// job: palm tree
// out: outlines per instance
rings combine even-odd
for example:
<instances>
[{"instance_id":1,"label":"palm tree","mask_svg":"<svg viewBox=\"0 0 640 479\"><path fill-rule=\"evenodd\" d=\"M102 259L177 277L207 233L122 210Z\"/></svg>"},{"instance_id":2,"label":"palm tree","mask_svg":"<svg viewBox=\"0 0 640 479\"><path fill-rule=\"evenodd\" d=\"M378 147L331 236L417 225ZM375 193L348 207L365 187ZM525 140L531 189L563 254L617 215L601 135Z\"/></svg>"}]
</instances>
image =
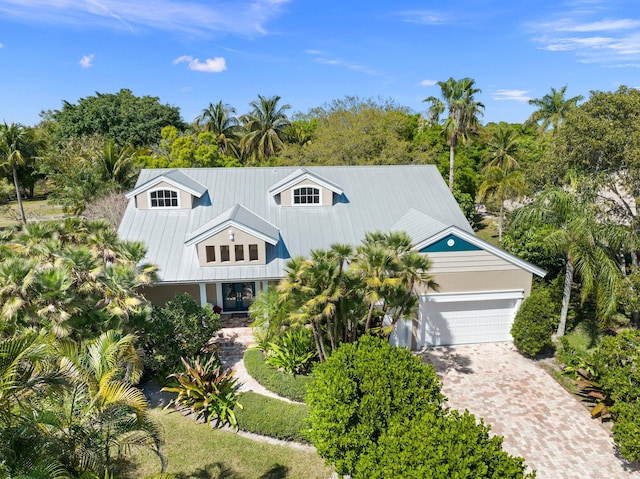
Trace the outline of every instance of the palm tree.
<instances>
[{"instance_id":1,"label":"palm tree","mask_svg":"<svg viewBox=\"0 0 640 479\"><path fill-rule=\"evenodd\" d=\"M138 156L142 151L136 149L130 145L118 146L113 139L106 139L102 148L97 155L98 168L103 181L112 183L118 191L123 191L128 189L132 186L136 176L135 161Z\"/></svg>"},{"instance_id":2,"label":"palm tree","mask_svg":"<svg viewBox=\"0 0 640 479\"><path fill-rule=\"evenodd\" d=\"M11 169L22 223L26 225L26 218L22 201L18 176L18 167L24 165L27 159L36 155L36 151L38 144L31 130L21 125L13 123L8 126L6 122L0 126L0 167Z\"/></svg>"},{"instance_id":3,"label":"palm tree","mask_svg":"<svg viewBox=\"0 0 640 479\"><path fill-rule=\"evenodd\" d=\"M578 102L584 98L581 94L567 99L565 97L567 87L566 85L558 90L551 88L551 92L544 95L542 98L529 100L529 104L538 108L529 118L526 122L531 124L535 123L540 125L544 132L551 126L553 136L569 111L576 107Z\"/></svg>"},{"instance_id":4,"label":"palm tree","mask_svg":"<svg viewBox=\"0 0 640 479\"><path fill-rule=\"evenodd\" d=\"M505 214L505 202L510 199L519 198L525 188L526 184L524 176L519 170L509 171L508 168L503 168L496 166L490 166L485 173L485 179L479 188L478 195L479 200L485 203L494 202L499 205L498 226L498 242L502 242L504 218Z\"/></svg>"},{"instance_id":5,"label":"palm tree","mask_svg":"<svg viewBox=\"0 0 640 479\"><path fill-rule=\"evenodd\" d=\"M268 98L258 94L258 99L251 102L252 111L241 118L246 132L241 141L243 152L246 158L254 158L263 163L276 154L284 143L290 122L284 111L292 107L287 104L279 106L280 96L273 96Z\"/></svg>"},{"instance_id":6,"label":"palm tree","mask_svg":"<svg viewBox=\"0 0 640 479\"><path fill-rule=\"evenodd\" d=\"M497 167L506 171L510 171L520 167L516 158L519 155L520 149L518 134L511 125L501 122L491 136L487 145L488 152L485 161L485 169L492 167Z\"/></svg>"},{"instance_id":7,"label":"palm tree","mask_svg":"<svg viewBox=\"0 0 640 479\"><path fill-rule=\"evenodd\" d=\"M616 289L621 272L613 258L609 254L606 243L607 234L606 225L597 221L595 205L588 197L578 195L575 184L571 190L555 188L544 191L534 202L517 211L513 222L531 226L535 225L544 226L541 240L548 253L555 254L562 253L565 257L565 275L561 313L557 333L557 337L564 336L574 274L578 275L582 281L581 300L585 301L589 296L594 295L600 320L606 322L617 310Z\"/></svg>"},{"instance_id":8,"label":"palm tree","mask_svg":"<svg viewBox=\"0 0 640 479\"><path fill-rule=\"evenodd\" d=\"M451 77L446 81L439 81L442 99L437 98L433 96L423 100L431 105L430 110L430 117L436 117L435 113L444 111L445 104L449 114L443 125L443 133L446 137L450 150L449 188L453 193L454 180L455 150L459 142L465 143L479 125L478 116L483 115L484 105L476 101L474 95L481 93L480 89L475 87L475 80L468 78L456 80Z\"/></svg>"},{"instance_id":9,"label":"palm tree","mask_svg":"<svg viewBox=\"0 0 640 479\"><path fill-rule=\"evenodd\" d=\"M215 135L220 152L225 155L239 157L238 147L240 126L238 120L235 116L236 110L232 107L220 101L214 105L210 103L195 120L197 125L205 131L212 133Z\"/></svg>"}]
</instances>

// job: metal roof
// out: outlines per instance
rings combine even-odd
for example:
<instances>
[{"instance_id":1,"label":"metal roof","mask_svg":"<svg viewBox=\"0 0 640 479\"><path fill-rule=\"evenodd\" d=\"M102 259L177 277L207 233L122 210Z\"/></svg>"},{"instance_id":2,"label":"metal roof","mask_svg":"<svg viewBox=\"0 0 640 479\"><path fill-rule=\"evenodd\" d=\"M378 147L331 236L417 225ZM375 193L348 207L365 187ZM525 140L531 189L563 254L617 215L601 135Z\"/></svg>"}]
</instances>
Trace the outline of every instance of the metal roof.
<instances>
[{"instance_id":1,"label":"metal roof","mask_svg":"<svg viewBox=\"0 0 640 479\"><path fill-rule=\"evenodd\" d=\"M273 195L277 194L292 186L300 181L310 179L339 195L343 194L342 188L338 185L305 168L299 168L291 174L275 184L269 189L269 193Z\"/></svg>"},{"instance_id":2,"label":"metal roof","mask_svg":"<svg viewBox=\"0 0 640 479\"><path fill-rule=\"evenodd\" d=\"M148 249L147 260L158 265L160 282L195 282L276 279L283 276L286 263L293 256L307 256L312 249L327 248L334 243L360 244L366 232L396 230L399 223L417 242L425 227L425 218L474 234L472 230L437 169L434 165L389 166L328 166L306 167L305 171L334 185L339 185L344 194L334 196L334 204L330 206L311 205L281 206L277 196L272 196L269 190L298 171L299 167L220 168L182 169L177 171L206 188L208 194L195 201L192 209L137 210L131 198L119 229L121 239L143 241ZM194 243L184 244L231 215L238 204L236 218L255 230L264 232L267 224L279 231L279 240L276 245L267 244L267 264L247 266L199 266ZM171 170L150 169L141 171L134 191L142 192L149 182ZM265 223L259 227L256 217Z\"/></svg>"},{"instance_id":3,"label":"metal roof","mask_svg":"<svg viewBox=\"0 0 640 479\"><path fill-rule=\"evenodd\" d=\"M126 194L126 198L130 198L155 185L164 181L191 194L197 198L201 198L207 190L207 187L196 181L191 177L176 169L167 171L161 170L155 170L158 171L164 171L143 184L137 183L137 186L131 191Z\"/></svg>"}]
</instances>

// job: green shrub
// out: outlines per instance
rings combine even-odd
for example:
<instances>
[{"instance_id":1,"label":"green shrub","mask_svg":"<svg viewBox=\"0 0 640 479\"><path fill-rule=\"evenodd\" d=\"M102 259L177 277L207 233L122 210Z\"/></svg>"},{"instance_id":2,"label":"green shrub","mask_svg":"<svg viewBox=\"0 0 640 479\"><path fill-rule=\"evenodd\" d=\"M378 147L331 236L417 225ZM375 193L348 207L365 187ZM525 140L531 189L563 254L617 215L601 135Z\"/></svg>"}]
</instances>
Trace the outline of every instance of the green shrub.
<instances>
[{"instance_id":1,"label":"green shrub","mask_svg":"<svg viewBox=\"0 0 640 479\"><path fill-rule=\"evenodd\" d=\"M394 420L380 437L377 446L367 450L358 461L353 478L380 479L393 478L414 479L444 479L468 477L476 479L483 478L533 478L534 474L525 474L526 467L522 458L511 456L502 449L502 438L498 436L489 436L490 427L476 422L476 418L467 411L461 414L453 410L444 415L431 412L425 412L408 420Z\"/></svg>"},{"instance_id":2,"label":"green shrub","mask_svg":"<svg viewBox=\"0 0 640 479\"><path fill-rule=\"evenodd\" d=\"M202 307L186 293L178 293L162 307L155 307L146 322L142 324L139 335L143 344L145 367L161 381L169 374L181 369L181 357L191 358L201 353L203 348L220 328L219 315L215 314L209 305Z\"/></svg>"},{"instance_id":3,"label":"green shrub","mask_svg":"<svg viewBox=\"0 0 640 479\"><path fill-rule=\"evenodd\" d=\"M229 369L224 370L220 361L214 353L200 360L199 356L190 361L181 359L186 371L168 376L178 383L161 389L164 391L178 393L177 399L171 400L177 408L187 408L198 417L206 417L208 424L214 417L217 425L228 423L233 427L238 426L234 409L241 409L242 405L238 402L237 383L238 379L233 377L233 371Z\"/></svg>"},{"instance_id":4,"label":"green shrub","mask_svg":"<svg viewBox=\"0 0 640 479\"><path fill-rule=\"evenodd\" d=\"M251 392L241 393L239 398L244 408L235 411L239 430L241 430L284 440L308 443L309 440L305 433L307 426L305 421L308 415L308 407L304 404L292 403Z\"/></svg>"},{"instance_id":5,"label":"green shrub","mask_svg":"<svg viewBox=\"0 0 640 479\"><path fill-rule=\"evenodd\" d=\"M394 421L403 421L427 412L441 414L441 405L444 399L440 391L439 380L432 366L426 365L404 348L395 348L383 339L371 336L365 336L355 343L342 345L323 363L316 366L306 399L309 406L310 437L320 456L335 467L338 474L347 474L356 471L359 459L374 446Z\"/></svg>"},{"instance_id":6,"label":"green shrub","mask_svg":"<svg viewBox=\"0 0 640 479\"><path fill-rule=\"evenodd\" d=\"M263 353L258 349L249 349L244 354L244 363L248 373L264 387L274 393L294 401L303 402L306 393L307 387L311 380L310 376L294 375L279 371L266 364Z\"/></svg>"},{"instance_id":7,"label":"green shrub","mask_svg":"<svg viewBox=\"0 0 640 479\"><path fill-rule=\"evenodd\" d=\"M303 327L289 329L269 343L266 352L266 361L270 366L290 374L307 374L311 367L313 361L317 356L316 349L311 330Z\"/></svg>"},{"instance_id":8,"label":"green shrub","mask_svg":"<svg viewBox=\"0 0 640 479\"><path fill-rule=\"evenodd\" d=\"M544 350L553 348L552 335L557 325L558 317L557 305L552 299L551 295L547 289L540 288L533 291L531 295L524 301L515 318L511 331L515 346L523 354L530 357L534 357Z\"/></svg>"}]
</instances>

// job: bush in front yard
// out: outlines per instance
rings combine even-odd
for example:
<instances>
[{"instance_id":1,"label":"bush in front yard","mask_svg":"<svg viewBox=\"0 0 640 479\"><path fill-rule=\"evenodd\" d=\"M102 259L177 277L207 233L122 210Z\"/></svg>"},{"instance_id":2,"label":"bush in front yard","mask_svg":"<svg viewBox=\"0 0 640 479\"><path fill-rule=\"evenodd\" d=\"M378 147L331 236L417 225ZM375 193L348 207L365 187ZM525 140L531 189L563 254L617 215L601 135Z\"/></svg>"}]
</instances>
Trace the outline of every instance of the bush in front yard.
<instances>
[{"instance_id":1,"label":"bush in front yard","mask_svg":"<svg viewBox=\"0 0 640 479\"><path fill-rule=\"evenodd\" d=\"M307 427L305 422L308 415L308 408L306 404L292 403L251 392L240 393L239 402L243 405L243 409L236 409L235 414L239 430L268 436L283 440L308 443L309 441L304 432Z\"/></svg>"},{"instance_id":2,"label":"bush in front yard","mask_svg":"<svg viewBox=\"0 0 640 479\"><path fill-rule=\"evenodd\" d=\"M307 386L311 380L310 376L294 375L277 370L266 364L263 353L258 349L248 349L244 355L244 361L247 372L263 386L278 395L299 402L303 402L306 392Z\"/></svg>"},{"instance_id":3,"label":"bush in front yard","mask_svg":"<svg viewBox=\"0 0 640 479\"><path fill-rule=\"evenodd\" d=\"M515 345L520 352L525 355L530 357L534 357L544 350L553 348L552 335L557 325L559 313L556 302L555 304L550 293L546 288L540 288L533 291L529 297L524 301L516 316L511 329L511 333Z\"/></svg>"}]
</instances>

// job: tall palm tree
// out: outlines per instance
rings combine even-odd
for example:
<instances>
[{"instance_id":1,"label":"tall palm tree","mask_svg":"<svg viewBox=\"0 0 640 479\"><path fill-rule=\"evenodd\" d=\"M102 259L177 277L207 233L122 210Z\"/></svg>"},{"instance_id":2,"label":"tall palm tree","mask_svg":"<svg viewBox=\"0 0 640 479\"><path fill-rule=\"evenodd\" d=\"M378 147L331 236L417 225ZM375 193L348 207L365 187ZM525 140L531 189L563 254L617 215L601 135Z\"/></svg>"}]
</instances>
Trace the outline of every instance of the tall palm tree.
<instances>
[{"instance_id":1,"label":"tall palm tree","mask_svg":"<svg viewBox=\"0 0 640 479\"><path fill-rule=\"evenodd\" d=\"M507 172L519 168L517 158L520 151L519 136L512 126L504 122L501 122L491 136L487 144L487 156L485 159L485 168L497 167Z\"/></svg>"},{"instance_id":2,"label":"tall palm tree","mask_svg":"<svg viewBox=\"0 0 640 479\"><path fill-rule=\"evenodd\" d=\"M529 225L545 226L541 240L546 250L553 254L562 253L565 257L565 275L561 313L557 333L557 337L564 336L574 274L578 275L582 281L581 298L583 302L591 295L595 296L597 311L601 321L606 322L617 310L616 288L622 274L615 261L610 255L606 244L607 232L604 224L597 221L597 213L594 203L587 197L579 196L574 183L572 190L555 188L544 191L534 202L517 211L513 222Z\"/></svg>"},{"instance_id":3,"label":"tall palm tree","mask_svg":"<svg viewBox=\"0 0 640 479\"><path fill-rule=\"evenodd\" d=\"M142 151L141 149L136 149L130 145L118 146L113 139L106 139L102 148L97 155L98 168L103 181L112 183L116 187L117 191L123 191L128 189L132 186L137 174L135 166L135 160Z\"/></svg>"},{"instance_id":4,"label":"tall palm tree","mask_svg":"<svg viewBox=\"0 0 640 479\"><path fill-rule=\"evenodd\" d=\"M523 174L518 170L511 171L507 168L503 168L496 166L490 166L485 173L485 179L479 188L478 195L479 200L485 203L494 202L499 205L498 226L498 242L502 242L504 220L505 214L505 201L520 197L524 191L526 183Z\"/></svg>"},{"instance_id":5,"label":"tall palm tree","mask_svg":"<svg viewBox=\"0 0 640 479\"><path fill-rule=\"evenodd\" d=\"M11 170L21 217L22 224L26 224L26 218L22 201L18 176L18 167L24 165L27 159L36 155L36 151L38 144L31 130L21 125L12 122L9 126L6 122L0 125L0 166Z\"/></svg>"},{"instance_id":6,"label":"tall palm tree","mask_svg":"<svg viewBox=\"0 0 640 479\"><path fill-rule=\"evenodd\" d=\"M249 103L253 110L241 118L246 133L241 142L245 158L256 159L263 164L278 152L284 143L290 123L285 111L291 108L289 104L277 105L282 97L276 95L269 98L258 94L258 99Z\"/></svg>"},{"instance_id":7,"label":"tall palm tree","mask_svg":"<svg viewBox=\"0 0 640 479\"><path fill-rule=\"evenodd\" d=\"M423 100L431 105L430 110L430 117L438 111L444 111L444 106L449 112L443 126L443 133L446 137L450 150L449 187L453 193L454 181L455 151L459 142L465 143L479 125L478 116L483 115L484 105L475 100L475 95L481 93L480 89L475 87L475 80L467 77L456 81L452 77L445 81L439 81L438 84L441 90L442 99L433 96Z\"/></svg>"},{"instance_id":8,"label":"tall palm tree","mask_svg":"<svg viewBox=\"0 0 640 479\"><path fill-rule=\"evenodd\" d=\"M216 136L218 147L222 154L239 158L238 146L240 125L236 116L236 110L232 107L220 101L214 105L211 102L208 107L202 110L201 114L196 119L196 124L205 131L212 133Z\"/></svg>"},{"instance_id":9,"label":"tall palm tree","mask_svg":"<svg viewBox=\"0 0 640 479\"><path fill-rule=\"evenodd\" d=\"M531 124L535 123L540 125L544 132L551 126L553 136L569 111L576 107L578 102L584 98L581 94L570 98L565 98L567 84L558 90L551 88L551 92L546 94L541 98L529 100L529 104L538 108L529 118L526 122Z\"/></svg>"}]
</instances>

